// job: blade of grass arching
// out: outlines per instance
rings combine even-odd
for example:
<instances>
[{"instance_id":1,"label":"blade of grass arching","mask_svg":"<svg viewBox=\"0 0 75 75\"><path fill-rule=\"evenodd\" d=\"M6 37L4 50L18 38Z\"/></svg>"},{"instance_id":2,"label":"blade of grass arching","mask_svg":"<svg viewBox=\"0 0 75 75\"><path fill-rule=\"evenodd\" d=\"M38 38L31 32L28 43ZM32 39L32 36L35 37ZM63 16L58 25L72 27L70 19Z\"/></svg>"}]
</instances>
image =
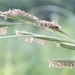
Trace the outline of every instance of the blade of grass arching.
<instances>
[{"instance_id":1,"label":"blade of grass arching","mask_svg":"<svg viewBox=\"0 0 75 75\"><path fill-rule=\"evenodd\" d=\"M20 15L16 15L16 19L17 19L22 22L24 23L24 22L29 24L32 25L37 26L38 28L37 22L31 18L30 18L26 16ZM67 37L71 38L67 33L59 28L54 30L56 31L67 36ZM10 17L14 19L15 17L13 16L15 15L11 16ZM45 29L49 31L51 29L47 28Z\"/></svg>"},{"instance_id":2,"label":"blade of grass arching","mask_svg":"<svg viewBox=\"0 0 75 75\"><path fill-rule=\"evenodd\" d=\"M43 39L48 41L61 42L74 43L75 43L74 41L70 41L66 39L60 38L58 37L48 36L36 35L25 35L25 37L30 37L34 38Z\"/></svg>"},{"instance_id":3,"label":"blade of grass arching","mask_svg":"<svg viewBox=\"0 0 75 75\"><path fill-rule=\"evenodd\" d=\"M43 39L49 41L61 42L74 43L75 43L75 42L71 40L71 41L63 38L51 36L40 35L28 32L22 31L16 31L16 34L19 35L24 35L26 37L34 38Z\"/></svg>"},{"instance_id":4,"label":"blade of grass arching","mask_svg":"<svg viewBox=\"0 0 75 75\"><path fill-rule=\"evenodd\" d=\"M59 43L61 47L67 48L68 49L75 50L75 44L67 43L62 42L60 43Z\"/></svg>"},{"instance_id":5,"label":"blade of grass arching","mask_svg":"<svg viewBox=\"0 0 75 75\"><path fill-rule=\"evenodd\" d=\"M24 33L20 35L15 35L5 36L1 36L0 39L13 38L26 37L30 38L34 38L41 39L49 41L60 42L73 43L75 43L75 42L67 40L68 39L64 39L59 37L49 36L42 35L32 34L28 34L27 36L27 32L25 35Z\"/></svg>"},{"instance_id":6,"label":"blade of grass arching","mask_svg":"<svg viewBox=\"0 0 75 75\"><path fill-rule=\"evenodd\" d=\"M70 38L71 38L66 32L60 29L57 29L58 32L65 35Z\"/></svg>"},{"instance_id":7,"label":"blade of grass arching","mask_svg":"<svg viewBox=\"0 0 75 75\"><path fill-rule=\"evenodd\" d=\"M23 22L25 22L31 25L34 25L38 27L37 23L36 22L36 21L31 18L27 17L28 16L17 15L16 18L17 19ZM67 36L68 37L70 37L66 32L58 28L59 29L54 30L56 31ZM47 28L45 29L49 31L49 28ZM13 15L12 17L14 18Z\"/></svg>"},{"instance_id":8,"label":"blade of grass arching","mask_svg":"<svg viewBox=\"0 0 75 75\"><path fill-rule=\"evenodd\" d=\"M36 22L37 21L32 20L34 19L29 18L26 16L18 15L17 18L19 20L23 22L24 22L28 23L32 25L32 24L38 26ZM59 28L54 31L56 31L62 34L66 35L66 36L71 38L67 33ZM50 28L46 28L46 30L48 29Z\"/></svg>"},{"instance_id":9,"label":"blade of grass arching","mask_svg":"<svg viewBox=\"0 0 75 75\"><path fill-rule=\"evenodd\" d=\"M63 37L68 37L70 39L72 38L66 32L61 29L57 29L54 31L54 34L57 34ZM47 31L53 32L53 31L50 30L49 28L45 28ZM61 33L59 34L59 33ZM61 34L61 35L60 34Z\"/></svg>"}]
</instances>

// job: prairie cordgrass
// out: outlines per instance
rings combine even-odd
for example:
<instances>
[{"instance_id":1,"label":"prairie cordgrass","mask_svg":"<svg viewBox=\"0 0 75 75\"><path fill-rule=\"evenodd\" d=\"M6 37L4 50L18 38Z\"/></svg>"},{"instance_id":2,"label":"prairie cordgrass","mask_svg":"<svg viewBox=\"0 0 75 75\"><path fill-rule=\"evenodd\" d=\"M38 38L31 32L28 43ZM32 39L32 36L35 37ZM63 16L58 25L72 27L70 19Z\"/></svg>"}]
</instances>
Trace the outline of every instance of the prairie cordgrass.
<instances>
[{"instance_id":1,"label":"prairie cordgrass","mask_svg":"<svg viewBox=\"0 0 75 75\"><path fill-rule=\"evenodd\" d=\"M60 46L67 49L74 50L75 50L75 41L72 39L68 39L61 37L53 36L49 35L51 36L44 35L40 35L35 33L23 31L19 31L16 27L16 31L13 32L15 32L14 35L10 34L12 35L3 35L6 34L7 32L7 27L12 26L20 25L24 25L26 23L30 25L32 25L38 27L42 30L43 29L48 30L46 29L51 29L55 32L58 32L62 34L66 34L64 35L68 37L71 35L69 35L65 32L64 31L61 26L56 22L58 21L51 21L41 20L35 16L31 14L27 13L26 12L19 9L15 9L11 10L11 9L7 11L2 12L4 11L0 11L0 17L4 17L4 18L6 21L9 17L9 19L13 19L19 21L19 23L14 22L16 23L11 22L13 23L7 22L0 22L0 35L2 35L4 36L0 36L0 39L13 38L20 38L24 40L26 42L32 43L35 42L44 46L46 46L50 40L51 41L52 41L59 44L59 46ZM69 68L74 67L74 63L73 61L65 60L52 60L51 59L50 64L49 66L62 67L71 67Z\"/></svg>"}]
</instances>

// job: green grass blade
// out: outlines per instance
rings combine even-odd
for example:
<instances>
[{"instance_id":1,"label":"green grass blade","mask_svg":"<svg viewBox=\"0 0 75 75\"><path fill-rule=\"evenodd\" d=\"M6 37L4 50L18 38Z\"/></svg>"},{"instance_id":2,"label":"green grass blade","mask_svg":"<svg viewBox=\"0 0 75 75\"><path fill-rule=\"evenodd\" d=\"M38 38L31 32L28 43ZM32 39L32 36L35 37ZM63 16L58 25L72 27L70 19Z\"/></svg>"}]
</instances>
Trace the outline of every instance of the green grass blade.
<instances>
[{"instance_id":1,"label":"green grass blade","mask_svg":"<svg viewBox=\"0 0 75 75\"><path fill-rule=\"evenodd\" d=\"M63 38L51 36L40 35L28 32L22 31L16 31L16 34L23 35L25 36L23 37L27 37L34 38L43 39L49 41L62 42L75 43L75 42L71 40L71 41Z\"/></svg>"},{"instance_id":2,"label":"green grass blade","mask_svg":"<svg viewBox=\"0 0 75 75\"><path fill-rule=\"evenodd\" d=\"M68 49L75 50L75 44L67 43L60 43L60 47L61 46Z\"/></svg>"}]
</instances>

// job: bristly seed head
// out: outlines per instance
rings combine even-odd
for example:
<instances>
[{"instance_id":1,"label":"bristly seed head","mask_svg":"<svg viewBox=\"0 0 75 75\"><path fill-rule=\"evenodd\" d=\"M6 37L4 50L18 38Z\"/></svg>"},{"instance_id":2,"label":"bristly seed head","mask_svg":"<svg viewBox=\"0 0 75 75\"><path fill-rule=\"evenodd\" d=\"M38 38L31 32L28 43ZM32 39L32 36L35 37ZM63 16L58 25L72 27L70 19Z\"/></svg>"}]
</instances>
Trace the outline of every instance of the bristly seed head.
<instances>
[{"instance_id":1,"label":"bristly seed head","mask_svg":"<svg viewBox=\"0 0 75 75\"><path fill-rule=\"evenodd\" d=\"M29 18L34 20L36 23L37 24L38 24L41 29L44 29L45 27L50 28L53 30L58 30L56 29L62 28L58 25L57 21L54 21L50 22L45 20L41 20L35 16L31 14L27 13L26 12L19 9L15 9L11 10L11 9L8 11L2 12L0 15L1 16L5 18L6 21L6 18L12 18L14 16L15 19L16 15L20 15L25 16Z\"/></svg>"},{"instance_id":2,"label":"bristly seed head","mask_svg":"<svg viewBox=\"0 0 75 75\"><path fill-rule=\"evenodd\" d=\"M1 13L0 16L4 17L6 21L6 18L10 18L10 16L15 16L16 18L16 15L21 15L26 16L37 21L38 20L39 20L37 17L31 14L27 13L26 12L19 9L13 9L11 10L10 8L9 10Z\"/></svg>"},{"instance_id":3,"label":"bristly seed head","mask_svg":"<svg viewBox=\"0 0 75 75\"><path fill-rule=\"evenodd\" d=\"M64 68L71 68L71 70L74 66L75 68L75 61L71 60L60 60L52 59L54 60L50 60L49 67L53 67L62 68L66 67Z\"/></svg>"},{"instance_id":4,"label":"bristly seed head","mask_svg":"<svg viewBox=\"0 0 75 75\"><path fill-rule=\"evenodd\" d=\"M50 28L53 30L58 30L56 29L62 28L58 25L57 21L54 21L50 22L45 20L41 20L35 16L31 14L27 13L26 12L19 9L15 9L11 10L11 9L8 11L2 12L0 15L1 16L5 18L6 21L6 18L12 18L10 19L15 18L16 18L16 14L17 15L25 16L35 21L35 23L40 27L38 28L44 29L45 27ZM28 22L29 24L29 21Z\"/></svg>"},{"instance_id":5,"label":"bristly seed head","mask_svg":"<svg viewBox=\"0 0 75 75\"><path fill-rule=\"evenodd\" d=\"M19 37L24 40L25 40L25 42L33 43L34 42L42 45L43 46L47 46L48 45L48 41L43 39L34 38L26 37ZM23 35L23 32L22 34L23 31L19 31L15 30L16 35L19 36ZM30 33L28 32L27 32L28 34ZM27 35L27 34L26 33L26 35Z\"/></svg>"},{"instance_id":6,"label":"bristly seed head","mask_svg":"<svg viewBox=\"0 0 75 75\"><path fill-rule=\"evenodd\" d=\"M58 24L57 21L53 21L51 22L44 20L40 20L36 23L39 25L39 28L44 29L45 27L50 28L53 30L55 30L61 28Z\"/></svg>"}]
</instances>

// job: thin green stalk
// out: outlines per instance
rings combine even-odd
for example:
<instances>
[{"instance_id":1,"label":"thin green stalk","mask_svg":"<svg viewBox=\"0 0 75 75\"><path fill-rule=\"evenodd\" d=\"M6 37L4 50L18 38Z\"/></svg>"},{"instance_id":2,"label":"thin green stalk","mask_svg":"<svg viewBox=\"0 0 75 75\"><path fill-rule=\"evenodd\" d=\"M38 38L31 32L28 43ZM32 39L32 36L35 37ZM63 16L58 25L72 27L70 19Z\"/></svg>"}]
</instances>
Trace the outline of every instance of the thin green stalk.
<instances>
[{"instance_id":1,"label":"thin green stalk","mask_svg":"<svg viewBox=\"0 0 75 75\"><path fill-rule=\"evenodd\" d=\"M0 22L0 27L4 27L9 26L21 25L26 24L24 23L16 23L4 22Z\"/></svg>"}]
</instances>

